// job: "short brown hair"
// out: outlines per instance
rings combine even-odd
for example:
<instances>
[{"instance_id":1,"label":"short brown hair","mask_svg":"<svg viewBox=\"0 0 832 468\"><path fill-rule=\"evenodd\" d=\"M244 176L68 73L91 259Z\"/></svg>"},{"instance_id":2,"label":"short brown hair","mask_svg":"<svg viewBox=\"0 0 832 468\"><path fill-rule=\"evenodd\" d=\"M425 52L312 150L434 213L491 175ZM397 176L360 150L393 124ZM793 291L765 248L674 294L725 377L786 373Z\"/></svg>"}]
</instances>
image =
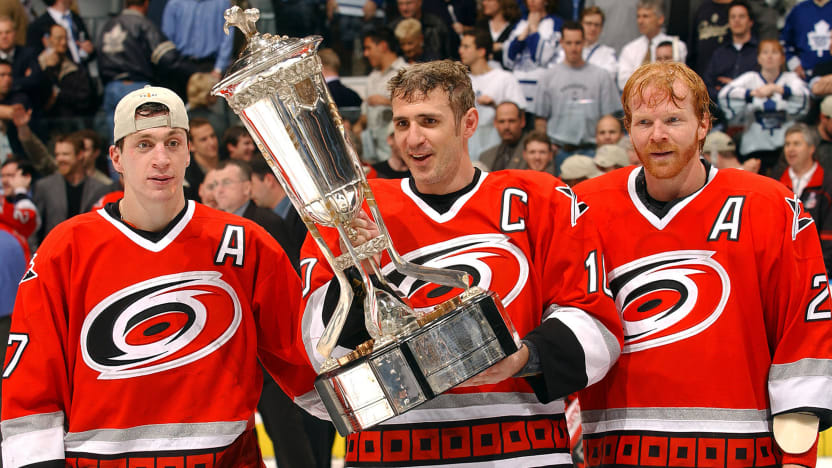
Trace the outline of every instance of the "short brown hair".
<instances>
[{"instance_id":1,"label":"short brown hair","mask_svg":"<svg viewBox=\"0 0 832 468\"><path fill-rule=\"evenodd\" d=\"M54 144L55 146L60 143L68 143L72 145L74 149L76 155L80 154L84 149L84 144L83 140L74 134L64 134L62 135L57 135L54 140Z\"/></svg>"},{"instance_id":2,"label":"short brown hair","mask_svg":"<svg viewBox=\"0 0 832 468\"><path fill-rule=\"evenodd\" d=\"M388 89L392 98L399 98L409 102L425 97L432 91L438 88L447 93L450 106L456 119L457 128L466 112L475 106L475 96L467 69L462 63L448 60L430 62L414 64L398 71L388 82Z\"/></svg>"},{"instance_id":3,"label":"short brown hair","mask_svg":"<svg viewBox=\"0 0 832 468\"><path fill-rule=\"evenodd\" d=\"M191 130L208 125L213 128L212 124L208 119L200 117L196 117L191 119L190 120L189 125ZM188 139L191 140L190 132L188 132Z\"/></svg>"},{"instance_id":4,"label":"short brown hair","mask_svg":"<svg viewBox=\"0 0 832 468\"><path fill-rule=\"evenodd\" d=\"M602 25L603 26L605 22L605 15L600 7L596 6L591 6L583 9L578 20L582 22L585 17L591 15L600 15L601 19Z\"/></svg>"},{"instance_id":5,"label":"short brown hair","mask_svg":"<svg viewBox=\"0 0 832 468\"><path fill-rule=\"evenodd\" d=\"M526 150L529 143L534 142L538 142L546 144L549 146L550 152L552 149L552 142L548 135L542 131L533 131L528 134L524 140L523 145L523 149Z\"/></svg>"},{"instance_id":6,"label":"short brown hair","mask_svg":"<svg viewBox=\"0 0 832 468\"><path fill-rule=\"evenodd\" d=\"M648 105L652 106L669 99L679 108L681 102L687 95L679 96L673 87L678 80L692 93L691 97L695 114L699 121L706 117L710 130L711 116L709 109L710 99L706 87L701 77L684 64L677 62L659 62L640 66L627 81L622 94L622 102L624 113L624 127L629 131L631 124L633 99L638 99L640 101L644 99L645 91L649 88L655 90Z\"/></svg>"}]
</instances>

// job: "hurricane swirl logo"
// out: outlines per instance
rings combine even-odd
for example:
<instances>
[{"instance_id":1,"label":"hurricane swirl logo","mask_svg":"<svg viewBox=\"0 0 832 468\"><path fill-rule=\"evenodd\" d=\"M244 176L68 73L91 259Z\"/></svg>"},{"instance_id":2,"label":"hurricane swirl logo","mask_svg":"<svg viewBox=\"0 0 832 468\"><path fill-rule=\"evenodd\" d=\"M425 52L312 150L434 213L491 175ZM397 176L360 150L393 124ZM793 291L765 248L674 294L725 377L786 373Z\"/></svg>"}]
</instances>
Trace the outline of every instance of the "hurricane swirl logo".
<instances>
[{"instance_id":1,"label":"hurricane swirl logo","mask_svg":"<svg viewBox=\"0 0 832 468\"><path fill-rule=\"evenodd\" d=\"M239 299L231 286L221 279L221 273L209 271L197 271L159 277L130 286L107 297L88 314L82 326L81 345L84 362L91 368L100 372L99 379L121 379L151 374L179 367L203 358L219 348L232 337L241 322L242 311Z\"/></svg>"},{"instance_id":2,"label":"hurricane swirl logo","mask_svg":"<svg viewBox=\"0 0 832 468\"><path fill-rule=\"evenodd\" d=\"M609 276L609 283L622 319L625 334L623 352L634 352L661 346L688 338L705 330L720 317L730 294L730 283L728 275L724 268L712 258L715 252L692 250L668 252L642 258L614 269Z\"/></svg>"},{"instance_id":3,"label":"hurricane swirl logo","mask_svg":"<svg viewBox=\"0 0 832 468\"><path fill-rule=\"evenodd\" d=\"M510 241L509 237L503 234L476 234L457 238L420 248L403 255L404 259L414 263L432 267L459 270L469 274L471 285L496 292L507 307L521 292L527 281L529 273L529 264L524 252ZM381 269L388 281L399 289L418 308L433 306L458 295L462 290L422 281L412 277L405 276L394 270L391 262Z\"/></svg>"}]
</instances>

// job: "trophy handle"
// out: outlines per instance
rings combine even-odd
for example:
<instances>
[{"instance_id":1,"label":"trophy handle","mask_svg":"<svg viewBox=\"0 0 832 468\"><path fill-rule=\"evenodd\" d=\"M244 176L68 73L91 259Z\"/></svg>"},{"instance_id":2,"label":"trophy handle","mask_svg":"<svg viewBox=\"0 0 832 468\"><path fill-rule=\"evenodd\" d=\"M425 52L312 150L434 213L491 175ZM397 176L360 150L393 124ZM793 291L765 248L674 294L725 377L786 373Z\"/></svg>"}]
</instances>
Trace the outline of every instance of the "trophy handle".
<instances>
[{"instance_id":1,"label":"trophy handle","mask_svg":"<svg viewBox=\"0 0 832 468\"><path fill-rule=\"evenodd\" d=\"M406 261L400 256L391 243L389 243L386 249L390 257L395 269L405 275L419 278L440 285L466 290L470 287L468 274L457 270L428 267L421 265ZM373 194L369 187L365 185L365 199L369 207L380 232L383 237L389 239L391 238L382 218Z\"/></svg>"},{"instance_id":2,"label":"trophy handle","mask_svg":"<svg viewBox=\"0 0 832 468\"><path fill-rule=\"evenodd\" d=\"M336 308L316 346L316 350L327 360L330 356L336 344L345 323L353 298L353 291L348 279L342 270L334 267L333 272L338 281L340 288L339 297ZM335 257L334 256L314 224L305 220L304 221L310 233L315 240L323 254L332 265Z\"/></svg>"}]
</instances>

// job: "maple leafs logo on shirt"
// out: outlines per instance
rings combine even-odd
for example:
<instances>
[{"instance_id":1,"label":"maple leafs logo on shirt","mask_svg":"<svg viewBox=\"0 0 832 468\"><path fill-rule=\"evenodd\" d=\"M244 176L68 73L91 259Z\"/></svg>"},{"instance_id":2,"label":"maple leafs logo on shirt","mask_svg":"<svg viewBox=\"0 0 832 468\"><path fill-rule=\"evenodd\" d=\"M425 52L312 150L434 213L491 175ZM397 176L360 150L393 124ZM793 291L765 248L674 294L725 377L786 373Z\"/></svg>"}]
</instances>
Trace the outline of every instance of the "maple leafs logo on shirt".
<instances>
[{"instance_id":1,"label":"maple leafs logo on shirt","mask_svg":"<svg viewBox=\"0 0 832 468\"><path fill-rule=\"evenodd\" d=\"M618 309L621 315L624 332L624 353L634 352L665 345L689 338L705 330L719 318L730 295L731 285L727 272L713 257L714 251L689 250L664 252L639 259L616 268L609 274L609 283Z\"/></svg>"},{"instance_id":2,"label":"maple leafs logo on shirt","mask_svg":"<svg viewBox=\"0 0 832 468\"><path fill-rule=\"evenodd\" d=\"M127 32L122 28L121 24L116 23L116 24L113 28L102 35L102 52L108 54L116 54L124 52L124 42L127 37Z\"/></svg>"},{"instance_id":3,"label":"maple leafs logo on shirt","mask_svg":"<svg viewBox=\"0 0 832 468\"><path fill-rule=\"evenodd\" d=\"M81 348L84 361L89 367L100 372L99 379L121 379L151 374L185 365L205 357L225 344L236 332L242 317L241 304L233 288L221 278L221 273L210 271L196 271L158 277L132 285L110 295L93 308L84 320L81 333Z\"/></svg>"},{"instance_id":4,"label":"maple leafs logo on shirt","mask_svg":"<svg viewBox=\"0 0 832 468\"><path fill-rule=\"evenodd\" d=\"M813 223L815 221L809 216L802 217L800 216L806 213L803 210L803 206L799 198L795 194L794 198L785 198L786 202L793 213L791 235L793 242L799 233Z\"/></svg>"}]
</instances>

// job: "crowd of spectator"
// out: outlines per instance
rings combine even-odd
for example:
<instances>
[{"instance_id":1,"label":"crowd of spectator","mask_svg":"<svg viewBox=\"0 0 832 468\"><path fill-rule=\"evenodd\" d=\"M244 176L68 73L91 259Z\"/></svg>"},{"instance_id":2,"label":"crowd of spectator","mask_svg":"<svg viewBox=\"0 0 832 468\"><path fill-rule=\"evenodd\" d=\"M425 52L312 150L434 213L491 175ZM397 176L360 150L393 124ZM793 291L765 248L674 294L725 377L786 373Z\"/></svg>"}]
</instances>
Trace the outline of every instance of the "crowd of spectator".
<instances>
[{"instance_id":1,"label":"crowd of spectator","mask_svg":"<svg viewBox=\"0 0 832 468\"><path fill-rule=\"evenodd\" d=\"M687 1L641 0L273 0L276 32L292 36L323 35L323 48L319 52L327 85L344 119L346 132L371 177L406 178L407 168L392 140L392 108L386 82L399 70L413 63L443 59L458 60L469 68L480 122L468 145L471 156L482 170L525 169L549 172L572 184L639 162L622 127L620 93L630 75L642 64L664 60L686 62L706 82L717 121L702 153L717 168L739 168L779 179L799 196L817 221L828 265L832 265L832 142L832 2L817 0L693 0ZM223 13L232 0L125 0L124 9L90 31L74 0L45 0L46 10L34 11L27 1L0 1L0 160L2 179L0 250L4 259L0 283L0 331L11 312L14 278L19 278L43 237L61 221L119 199L120 177L107 161L116 103L129 92L150 85L168 86L188 102L191 158L185 183L186 196L216 208L262 221L295 258L304 230L282 189L261 158L250 135L224 101L210 94L243 44L240 34L223 34ZM364 77L360 94L343 83L341 77Z\"/></svg>"}]
</instances>

